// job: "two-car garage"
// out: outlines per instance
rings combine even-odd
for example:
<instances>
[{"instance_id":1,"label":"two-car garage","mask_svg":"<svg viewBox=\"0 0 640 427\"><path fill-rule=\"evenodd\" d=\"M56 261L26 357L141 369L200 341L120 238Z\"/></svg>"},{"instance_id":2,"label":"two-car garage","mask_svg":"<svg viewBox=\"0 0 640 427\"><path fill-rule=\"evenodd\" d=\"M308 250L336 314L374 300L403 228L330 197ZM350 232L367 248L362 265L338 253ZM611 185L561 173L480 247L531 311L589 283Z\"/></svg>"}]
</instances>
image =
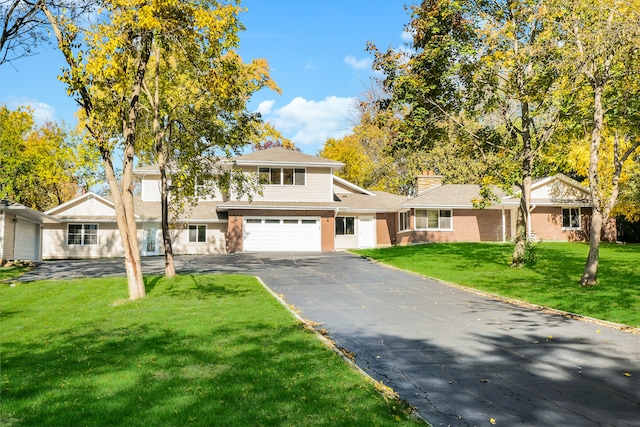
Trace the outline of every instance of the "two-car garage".
<instances>
[{"instance_id":1,"label":"two-car garage","mask_svg":"<svg viewBox=\"0 0 640 427\"><path fill-rule=\"evenodd\" d=\"M299 251L304 252L321 251L321 240L320 217L244 217L243 222L242 242L243 252Z\"/></svg>"}]
</instances>

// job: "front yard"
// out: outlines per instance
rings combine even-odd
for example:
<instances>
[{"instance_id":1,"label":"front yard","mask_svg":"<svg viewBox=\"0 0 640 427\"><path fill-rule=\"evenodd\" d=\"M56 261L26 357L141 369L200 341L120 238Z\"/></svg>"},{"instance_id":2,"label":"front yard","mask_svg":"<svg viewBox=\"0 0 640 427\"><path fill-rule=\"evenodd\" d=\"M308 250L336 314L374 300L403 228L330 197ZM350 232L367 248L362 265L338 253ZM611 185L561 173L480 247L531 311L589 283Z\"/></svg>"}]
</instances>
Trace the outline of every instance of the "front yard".
<instances>
[{"instance_id":1,"label":"front yard","mask_svg":"<svg viewBox=\"0 0 640 427\"><path fill-rule=\"evenodd\" d=\"M640 328L640 245L626 245L602 244L600 254L599 283L596 287L582 288L578 283L586 261L589 245L577 243L543 243L537 245L537 263L524 268L510 268L512 245L488 243L442 243L353 251L359 254L396 267L453 283L503 296L599 319Z\"/></svg>"},{"instance_id":2,"label":"front yard","mask_svg":"<svg viewBox=\"0 0 640 427\"><path fill-rule=\"evenodd\" d=\"M0 426L226 426L393 426L425 425L411 417L408 406L381 392L384 388L367 380L319 340L283 307L253 278L245 276L212 275L208 276L180 276L174 279L151 277L146 279L148 297L134 302L126 300L126 279L96 279L34 282L14 285L0 284L1 342L1 391Z\"/></svg>"}]
</instances>

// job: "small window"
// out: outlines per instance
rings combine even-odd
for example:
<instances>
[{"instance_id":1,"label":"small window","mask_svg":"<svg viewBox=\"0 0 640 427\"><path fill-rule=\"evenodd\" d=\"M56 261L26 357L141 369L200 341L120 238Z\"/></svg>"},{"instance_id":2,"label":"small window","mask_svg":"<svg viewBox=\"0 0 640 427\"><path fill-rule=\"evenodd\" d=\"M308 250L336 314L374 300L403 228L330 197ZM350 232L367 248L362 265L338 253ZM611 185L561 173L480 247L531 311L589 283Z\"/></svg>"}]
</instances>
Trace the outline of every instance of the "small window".
<instances>
[{"instance_id":1,"label":"small window","mask_svg":"<svg viewBox=\"0 0 640 427\"><path fill-rule=\"evenodd\" d=\"M299 221L295 219L287 219L283 220L284 224L298 224Z\"/></svg>"},{"instance_id":2,"label":"small window","mask_svg":"<svg viewBox=\"0 0 640 427\"><path fill-rule=\"evenodd\" d=\"M283 185L293 185L294 183L294 169L288 168L284 168L283 171Z\"/></svg>"},{"instance_id":3,"label":"small window","mask_svg":"<svg viewBox=\"0 0 640 427\"><path fill-rule=\"evenodd\" d=\"M274 168L270 169L270 179L269 183L273 185L280 185L282 181L281 180L281 169L279 168Z\"/></svg>"},{"instance_id":4,"label":"small window","mask_svg":"<svg viewBox=\"0 0 640 427\"><path fill-rule=\"evenodd\" d=\"M416 209L415 214L416 229L448 230L452 230L452 210L435 210L437 209L421 210Z\"/></svg>"},{"instance_id":5,"label":"small window","mask_svg":"<svg viewBox=\"0 0 640 427\"><path fill-rule=\"evenodd\" d=\"M410 211L406 211L404 212L400 212L399 215L399 231L407 230L410 229Z\"/></svg>"},{"instance_id":6,"label":"small window","mask_svg":"<svg viewBox=\"0 0 640 427\"><path fill-rule=\"evenodd\" d=\"M267 224L279 224L280 222L280 220L278 219L266 219L265 222Z\"/></svg>"},{"instance_id":7,"label":"small window","mask_svg":"<svg viewBox=\"0 0 640 427\"><path fill-rule=\"evenodd\" d=\"M189 225L188 232L188 241L191 243L206 243L206 225Z\"/></svg>"},{"instance_id":8,"label":"small window","mask_svg":"<svg viewBox=\"0 0 640 427\"><path fill-rule=\"evenodd\" d=\"M98 224L69 224L67 234L67 245L98 245Z\"/></svg>"},{"instance_id":9,"label":"small window","mask_svg":"<svg viewBox=\"0 0 640 427\"><path fill-rule=\"evenodd\" d=\"M268 168L259 168L259 183L262 184L269 184L270 182L270 169Z\"/></svg>"},{"instance_id":10,"label":"small window","mask_svg":"<svg viewBox=\"0 0 640 427\"><path fill-rule=\"evenodd\" d=\"M260 219L246 219L246 223L253 224L258 224L262 223L262 220Z\"/></svg>"},{"instance_id":11,"label":"small window","mask_svg":"<svg viewBox=\"0 0 640 427\"><path fill-rule=\"evenodd\" d=\"M581 221L580 208L562 208L562 225L563 229L581 229Z\"/></svg>"},{"instance_id":12,"label":"small window","mask_svg":"<svg viewBox=\"0 0 640 427\"><path fill-rule=\"evenodd\" d=\"M335 217L335 235L355 235L355 217Z\"/></svg>"},{"instance_id":13,"label":"small window","mask_svg":"<svg viewBox=\"0 0 640 427\"><path fill-rule=\"evenodd\" d=\"M260 167L258 170L259 183L265 185L265 184L272 185L297 185L304 186L306 183L306 170L303 168L293 169L295 168L276 168Z\"/></svg>"},{"instance_id":14,"label":"small window","mask_svg":"<svg viewBox=\"0 0 640 427\"><path fill-rule=\"evenodd\" d=\"M306 219L308 220L303 219L302 222L302 224L315 224L318 222L315 220L310 220Z\"/></svg>"}]
</instances>

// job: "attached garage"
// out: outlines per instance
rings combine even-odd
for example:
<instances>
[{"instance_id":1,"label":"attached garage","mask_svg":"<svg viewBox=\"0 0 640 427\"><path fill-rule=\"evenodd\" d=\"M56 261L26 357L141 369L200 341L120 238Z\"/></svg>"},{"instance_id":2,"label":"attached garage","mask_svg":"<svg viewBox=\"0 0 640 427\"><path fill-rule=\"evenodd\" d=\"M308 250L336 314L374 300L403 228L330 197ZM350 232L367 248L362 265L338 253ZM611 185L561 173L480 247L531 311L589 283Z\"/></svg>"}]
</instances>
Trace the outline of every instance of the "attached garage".
<instances>
[{"instance_id":1,"label":"attached garage","mask_svg":"<svg viewBox=\"0 0 640 427\"><path fill-rule=\"evenodd\" d=\"M18 220L16 223L14 249L14 258L20 260L39 260L40 238L40 225L35 223L23 220Z\"/></svg>"},{"instance_id":2,"label":"attached garage","mask_svg":"<svg viewBox=\"0 0 640 427\"><path fill-rule=\"evenodd\" d=\"M243 242L242 246L244 252L264 252L287 251L312 252L321 251L321 240L320 217L245 217L243 221Z\"/></svg>"}]
</instances>

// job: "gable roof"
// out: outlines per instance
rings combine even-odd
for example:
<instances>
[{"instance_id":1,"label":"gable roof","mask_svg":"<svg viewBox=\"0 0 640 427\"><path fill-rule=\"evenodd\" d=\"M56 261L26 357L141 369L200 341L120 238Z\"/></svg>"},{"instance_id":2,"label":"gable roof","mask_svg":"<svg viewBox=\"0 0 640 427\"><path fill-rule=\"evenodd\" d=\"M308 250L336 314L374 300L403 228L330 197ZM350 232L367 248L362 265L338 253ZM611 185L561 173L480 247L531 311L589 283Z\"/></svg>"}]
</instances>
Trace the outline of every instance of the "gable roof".
<instances>
[{"instance_id":1,"label":"gable roof","mask_svg":"<svg viewBox=\"0 0 640 427\"><path fill-rule=\"evenodd\" d=\"M35 222L58 222L58 220L52 217L47 214L34 209L28 207L22 204L5 199L0 199L0 212L7 211L19 216Z\"/></svg>"},{"instance_id":2,"label":"gable roof","mask_svg":"<svg viewBox=\"0 0 640 427\"><path fill-rule=\"evenodd\" d=\"M559 173L553 176L536 179L532 183L532 196L531 203L541 205L562 205L560 204L588 206L590 202L590 193L588 189L577 181L563 174ZM517 191L512 195L503 199L517 199L521 196L521 191Z\"/></svg>"},{"instance_id":3,"label":"gable roof","mask_svg":"<svg viewBox=\"0 0 640 427\"><path fill-rule=\"evenodd\" d=\"M420 195L405 202L403 206L407 208L473 208L473 201L481 198L480 194L481 186L474 184L447 184L433 187L427 190ZM494 193L499 197L505 196L503 192L497 188L493 188ZM518 204L517 200L511 203L503 201L500 205Z\"/></svg>"},{"instance_id":4,"label":"gable roof","mask_svg":"<svg viewBox=\"0 0 640 427\"><path fill-rule=\"evenodd\" d=\"M306 154L300 152L279 147L261 150L235 157L231 160L238 165L266 165L289 166L303 165L312 166L325 166L333 168L340 168L345 164L332 160Z\"/></svg>"},{"instance_id":5,"label":"gable roof","mask_svg":"<svg viewBox=\"0 0 640 427\"><path fill-rule=\"evenodd\" d=\"M337 184L356 193L369 195L370 196L376 196L376 194L357 185L335 175L333 175L334 184L338 183Z\"/></svg>"}]
</instances>

